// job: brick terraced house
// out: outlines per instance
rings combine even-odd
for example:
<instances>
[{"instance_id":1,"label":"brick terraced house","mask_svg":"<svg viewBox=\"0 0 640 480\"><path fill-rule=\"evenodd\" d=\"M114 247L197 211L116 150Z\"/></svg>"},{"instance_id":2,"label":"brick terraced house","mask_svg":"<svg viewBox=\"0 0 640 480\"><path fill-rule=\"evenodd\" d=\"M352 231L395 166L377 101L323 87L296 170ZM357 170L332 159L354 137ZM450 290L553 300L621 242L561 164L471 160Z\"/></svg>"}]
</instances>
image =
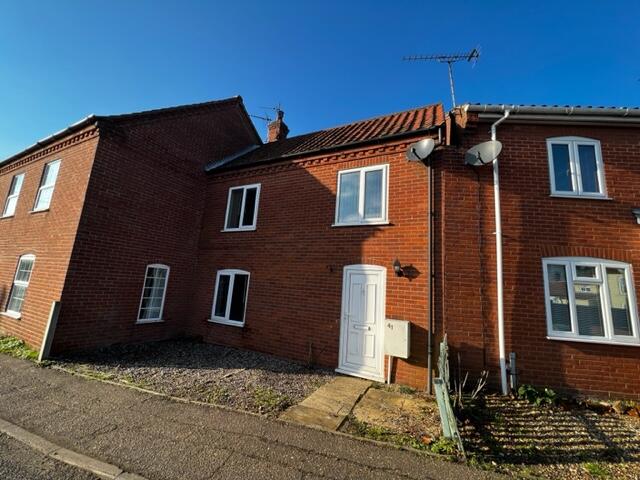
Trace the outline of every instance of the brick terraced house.
<instances>
[{"instance_id":1,"label":"brick terraced house","mask_svg":"<svg viewBox=\"0 0 640 480\"><path fill-rule=\"evenodd\" d=\"M0 190L3 212L0 227L0 329L40 348L46 338L53 354L111 344L196 335L210 342L257 350L380 381L390 372L383 350L385 319L406 320L411 326L410 358L392 360L392 380L422 388L428 383L431 345L447 334L455 362L474 375L487 368L493 385L501 386L510 373L519 381L587 395L640 398L640 340L635 291L640 265L640 245L634 209L639 207L640 110L622 109L465 105L447 114L437 104L289 138L281 111L269 128L268 142L263 144L238 98L123 115L90 117L0 163ZM504 146L499 161L501 229L495 227L493 168L465 166L465 150L490 138L490 126ZM436 147L424 162L407 161L406 152L415 141L432 138ZM509 370L509 353L515 354L517 368Z\"/></svg>"}]
</instances>

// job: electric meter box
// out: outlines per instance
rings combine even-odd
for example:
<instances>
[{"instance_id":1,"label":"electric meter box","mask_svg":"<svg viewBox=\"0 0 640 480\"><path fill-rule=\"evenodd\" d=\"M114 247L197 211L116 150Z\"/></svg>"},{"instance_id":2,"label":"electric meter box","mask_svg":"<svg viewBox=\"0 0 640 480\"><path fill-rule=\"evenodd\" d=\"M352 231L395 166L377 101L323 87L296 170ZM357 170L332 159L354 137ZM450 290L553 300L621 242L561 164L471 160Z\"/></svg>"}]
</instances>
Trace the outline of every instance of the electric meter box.
<instances>
[{"instance_id":1,"label":"electric meter box","mask_svg":"<svg viewBox=\"0 0 640 480\"><path fill-rule=\"evenodd\" d=\"M391 356L405 359L410 356L410 322L408 321L392 319L385 319L384 340L384 353Z\"/></svg>"}]
</instances>

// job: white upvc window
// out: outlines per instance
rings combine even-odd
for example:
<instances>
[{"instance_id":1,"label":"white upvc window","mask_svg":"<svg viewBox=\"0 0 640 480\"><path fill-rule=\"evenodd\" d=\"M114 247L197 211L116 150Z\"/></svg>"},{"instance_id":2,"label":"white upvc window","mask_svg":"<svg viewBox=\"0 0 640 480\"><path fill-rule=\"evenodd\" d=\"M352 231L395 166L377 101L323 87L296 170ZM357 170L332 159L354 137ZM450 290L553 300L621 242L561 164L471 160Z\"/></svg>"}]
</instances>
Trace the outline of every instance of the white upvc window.
<instances>
[{"instance_id":1,"label":"white upvc window","mask_svg":"<svg viewBox=\"0 0 640 480\"><path fill-rule=\"evenodd\" d=\"M26 174L22 173L14 176L12 179L8 194L6 200L2 215L2 217L9 217L14 215L20 193L23 183L25 175Z\"/></svg>"},{"instance_id":2,"label":"white upvc window","mask_svg":"<svg viewBox=\"0 0 640 480\"><path fill-rule=\"evenodd\" d=\"M246 271L234 269L226 269L217 272L214 298L211 317L210 321L229 325L240 326L244 326L250 274Z\"/></svg>"},{"instance_id":3,"label":"white upvc window","mask_svg":"<svg viewBox=\"0 0 640 480\"><path fill-rule=\"evenodd\" d=\"M552 339L564 339L600 343L625 344L640 344L637 309L631 265L621 262L593 258L575 257L543 258L543 265L548 337Z\"/></svg>"},{"instance_id":4,"label":"white upvc window","mask_svg":"<svg viewBox=\"0 0 640 480\"><path fill-rule=\"evenodd\" d=\"M10 293L6 309L7 314L14 317L19 318L22 310L23 305L36 257L31 254L27 254L20 257L14 278L13 284Z\"/></svg>"},{"instance_id":5,"label":"white upvc window","mask_svg":"<svg viewBox=\"0 0 640 480\"><path fill-rule=\"evenodd\" d=\"M163 312L170 267L160 264L151 264L146 267L145 277L139 309L137 323L142 323L161 322L163 319Z\"/></svg>"},{"instance_id":6,"label":"white upvc window","mask_svg":"<svg viewBox=\"0 0 640 480\"><path fill-rule=\"evenodd\" d=\"M558 137L547 139L551 191L552 195L574 197L603 198L607 197L603 163L600 144L598 140L579 137Z\"/></svg>"},{"instance_id":7,"label":"white upvc window","mask_svg":"<svg viewBox=\"0 0 640 480\"><path fill-rule=\"evenodd\" d=\"M248 231L256 229L258 210L260 191L261 184L252 184L237 187L233 187L229 189L224 231Z\"/></svg>"},{"instance_id":8,"label":"white upvc window","mask_svg":"<svg viewBox=\"0 0 640 480\"><path fill-rule=\"evenodd\" d=\"M338 172L336 209L334 226L377 224L384 224L388 222L387 214L388 182L388 164L345 170Z\"/></svg>"},{"instance_id":9,"label":"white upvc window","mask_svg":"<svg viewBox=\"0 0 640 480\"><path fill-rule=\"evenodd\" d=\"M60 160L55 160L45 165L39 189L37 193L33 211L39 211L46 210L49 208L53 194L61 162Z\"/></svg>"}]
</instances>

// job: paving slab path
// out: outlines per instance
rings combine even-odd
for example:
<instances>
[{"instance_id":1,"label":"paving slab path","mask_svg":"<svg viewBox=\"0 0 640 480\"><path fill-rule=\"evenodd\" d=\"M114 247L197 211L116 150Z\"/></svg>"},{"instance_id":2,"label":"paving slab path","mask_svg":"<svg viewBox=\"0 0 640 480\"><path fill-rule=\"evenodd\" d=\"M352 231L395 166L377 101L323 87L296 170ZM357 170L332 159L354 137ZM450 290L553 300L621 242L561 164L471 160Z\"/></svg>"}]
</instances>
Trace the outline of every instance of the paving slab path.
<instances>
[{"instance_id":1,"label":"paving slab path","mask_svg":"<svg viewBox=\"0 0 640 480\"><path fill-rule=\"evenodd\" d=\"M0 417L62 446L153 480L178 479L358 479L461 479L503 478L496 475L427 456L361 441L346 436L248 414L200 405L177 402L125 388L85 379L52 369L42 368L30 362L0 355Z\"/></svg>"},{"instance_id":2,"label":"paving slab path","mask_svg":"<svg viewBox=\"0 0 640 480\"><path fill-rule=\"evenodd\" d=\"M365 392L373 383L369 381L351 377L339 377L322 386L299 404L291 407L281 415L279 419L295 423L336 431L341 425Z\"/></svg>"}]
</instances>

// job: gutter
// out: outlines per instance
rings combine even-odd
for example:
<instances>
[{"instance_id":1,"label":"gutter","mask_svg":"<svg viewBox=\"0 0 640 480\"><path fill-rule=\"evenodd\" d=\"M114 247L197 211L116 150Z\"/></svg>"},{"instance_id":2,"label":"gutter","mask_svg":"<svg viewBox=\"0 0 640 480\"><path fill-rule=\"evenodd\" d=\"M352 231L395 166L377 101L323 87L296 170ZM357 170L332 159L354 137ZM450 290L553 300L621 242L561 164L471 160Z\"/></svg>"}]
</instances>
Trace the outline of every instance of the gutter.
<instances>
[{"instance_id":1,"label":"gutter","mask_svg":"<svg viewBox=\"0 0 640 480\"><path fill-rule=\"evenodd\" d=\"M493 119L500 118L506 111L510 111L513 119L525 121L558 122L593 123L640 123L640 108L620 107L621 108L607 107L551 106L502 105L490 104L477 105L467 104L463 108L465 112L477 113L480 119Z\"/></svg>"}]
</instances>

